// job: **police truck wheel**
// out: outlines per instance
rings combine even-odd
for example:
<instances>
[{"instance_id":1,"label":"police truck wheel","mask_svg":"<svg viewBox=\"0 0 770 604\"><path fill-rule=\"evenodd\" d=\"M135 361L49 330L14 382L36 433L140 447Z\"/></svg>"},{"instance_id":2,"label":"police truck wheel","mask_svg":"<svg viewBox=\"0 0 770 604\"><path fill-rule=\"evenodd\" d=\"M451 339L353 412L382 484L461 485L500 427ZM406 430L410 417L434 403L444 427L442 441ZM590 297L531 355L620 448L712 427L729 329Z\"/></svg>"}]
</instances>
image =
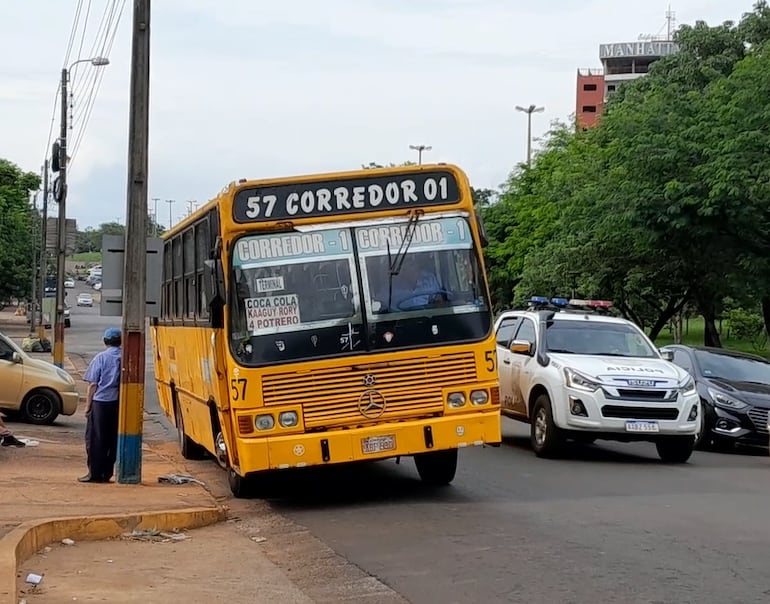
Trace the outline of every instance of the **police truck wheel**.
<instances>
[{"instance_id":1,"label":"police truck wheel","mask_svg":"<svg viewBox=\"0 0 770 604\"><path fill-rule=\"evenodd\" d=\"M184 458L190 460L198 460L203 458L204 454L204 449L198 444L185 434L184 421L179 405L175 404L175 418L178 434L178 439L181 453Z\"/></svg>"},{"instance_id":2,"label":"police truck wheel","mask_svg":"<svg viewBox=\"0 0 770 604\"><path fill-rule=\"evenodd\" d=\"M458 454L457 449L446 450L417 454L413 456L419 476L424 483L433 486L445 486L451 483L454 478L456 473Z\"/></svg>"},{"instance_id":3,"label":"police truck wheel","mask_svg":"<svg viewBox=\"0 0 770 604\"><path fill-rule=\"evenodd\" d=\"M660 459L667 463L684 463L688 461L694 449L695 439L693 436L672 436L662 438L656 442L656 446Z\"/></svg>"},{"instance_id":4,"label":"police truck wheel","mask_svg":"<svg viewBox=\"0 0 770 604\"><path fill-rule=\"evenodd\" d=\"M531 444L536 456L544 458L555 457L561 449L564 440L562 432L554 423L553 418L550 399L547 395L541 394L536 400L533 409L530 423L531 439Z\"/></svg>"}]
</instances>

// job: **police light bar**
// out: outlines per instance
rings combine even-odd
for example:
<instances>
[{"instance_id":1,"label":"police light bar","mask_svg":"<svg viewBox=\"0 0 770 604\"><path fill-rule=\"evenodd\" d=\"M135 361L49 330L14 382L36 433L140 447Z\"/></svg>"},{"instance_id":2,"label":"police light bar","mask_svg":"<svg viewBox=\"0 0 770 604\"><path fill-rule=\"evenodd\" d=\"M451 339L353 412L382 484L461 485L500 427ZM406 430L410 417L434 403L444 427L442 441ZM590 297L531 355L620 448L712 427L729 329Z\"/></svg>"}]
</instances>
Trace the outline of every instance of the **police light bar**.
<instances>
[{"instance_id":1,"label":"police light bar","mask_svg":"<svg viewBox=\"0 0 770 604\"><path fill-rule=\"evenodd\" d=\"M599 308L604 309L608 309L614 306L611 301L601 300L569 299L569 305L575 307Z\"/></svg>"},{"instance_id":2,"label":"police light bar","mask_svg":"<svg viewBox=\"0 0 770 604\"><path fill-rule=\"evenodd\" d=\"M574 306L583 307L588 306L589 301L588 300L580 299L570 299L568 303L570 306Z\"/></svg>"},{"instance_id":3,"label":"police light bar","mask_svg":"<svg viewBox=\"0 0 770 604\"><path fill-rule=\"evenodd\" d=\"M547 304L549 303L549 299L547 297L541 296L532 296L530 299L530 303L535 304Z\"/></svg>"},{"instance_id":4,"label":"police light bar","mask_svg":"<svg viewBox=\"0 0 770 604\"><path fill-rule=\"evenodd\" d=\"M551 303L556 306L562 307L566 307L569 303L569 300L565 298L551 298Z\"/></svg>"}]
</instances>

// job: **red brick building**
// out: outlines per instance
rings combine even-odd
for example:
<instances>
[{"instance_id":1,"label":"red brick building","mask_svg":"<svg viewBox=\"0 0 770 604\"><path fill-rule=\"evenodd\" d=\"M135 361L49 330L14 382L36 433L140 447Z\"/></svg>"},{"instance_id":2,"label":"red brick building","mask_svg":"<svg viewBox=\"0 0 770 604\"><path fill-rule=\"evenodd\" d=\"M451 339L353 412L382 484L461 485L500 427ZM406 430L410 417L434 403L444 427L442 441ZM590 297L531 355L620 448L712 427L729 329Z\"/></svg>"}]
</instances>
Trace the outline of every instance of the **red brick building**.
<instances>
[{"instance_id":1,"label":"red brick building","mask_svg":"<svg viewBox=\"0 0 770 604\"><path fill-rule=\"evenodd\" d=\"M599 56L603 69L579 69L577 73L576 112L576 120L578 128L587 128L595 125L603 112L607 99L623 82L636 79L646 74L652 63L662 57L675 53L678 49L677 45L669 40L650 39L627 43L600 44Z\"/></svg>"}]
</instances>

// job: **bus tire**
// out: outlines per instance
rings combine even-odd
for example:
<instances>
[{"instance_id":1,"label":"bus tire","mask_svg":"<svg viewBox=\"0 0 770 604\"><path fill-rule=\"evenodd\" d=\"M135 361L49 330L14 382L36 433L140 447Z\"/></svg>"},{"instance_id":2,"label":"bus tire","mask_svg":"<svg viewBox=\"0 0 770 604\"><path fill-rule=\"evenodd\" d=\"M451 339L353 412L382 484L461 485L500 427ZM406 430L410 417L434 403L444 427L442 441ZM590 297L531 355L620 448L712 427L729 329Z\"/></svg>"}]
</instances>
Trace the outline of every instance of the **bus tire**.
<instances>
[{"instance_id":1,"label":"bus tire","mask_svg":"<svg viewBox=\"0 0 770 604\"><path fill-rule=\"evenodd\" d=\"M176 424L178 433L178 440L181 454L185 459L192 460L199 460L203 458L205 451L201 446L190 438L186 433L184 427L184 421L179 404L175 403L174 407Z\"/></svg>"},{"instance_id":2,"label":"bus tire","mask_svg":"<svg viewBox=\"0 0 770 604\"><path fill-rule=\"evenodd\" d=\"M415 464L419 475L423 483L432 486L445 486L451 483L455 477L458 457L458 449L449 449L447 450L415 454L414 457Z\"/></svg>"},{"instance_id":3,"label":"bus tire","mask_svg":"<svg viewBox=\"0 0 770 604\"><path fill-rule=\"evenodd\" d=\"M227 469L228 484L234 497L239 498L248 498L252 496L254 491L254 479L252 478L241 476L231 467Z\"/></svg>"}]
</instances>

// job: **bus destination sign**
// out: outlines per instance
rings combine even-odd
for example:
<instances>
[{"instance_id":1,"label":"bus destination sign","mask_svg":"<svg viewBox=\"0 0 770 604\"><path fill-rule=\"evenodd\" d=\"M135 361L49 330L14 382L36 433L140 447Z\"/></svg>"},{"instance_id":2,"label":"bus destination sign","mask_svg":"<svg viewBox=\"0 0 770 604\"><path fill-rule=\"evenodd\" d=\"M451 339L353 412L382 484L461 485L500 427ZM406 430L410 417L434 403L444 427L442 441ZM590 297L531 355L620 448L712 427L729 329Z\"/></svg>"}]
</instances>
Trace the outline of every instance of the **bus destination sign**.
<instances>
[{"instance_id":1,"label":"bus destination sign","mask_svg":"<svg viewBox=\"0 0 770 604\"><path fill-rule=\"evenodd\" d=\"M459 185L453 173L447 170L428 171L357 178L353 179L284 184L240 190L234 198L233 217L237 223L249 223L369 212L386 209L410 208L457 203L460 199Z\"/></svg>"}]
</instances>

